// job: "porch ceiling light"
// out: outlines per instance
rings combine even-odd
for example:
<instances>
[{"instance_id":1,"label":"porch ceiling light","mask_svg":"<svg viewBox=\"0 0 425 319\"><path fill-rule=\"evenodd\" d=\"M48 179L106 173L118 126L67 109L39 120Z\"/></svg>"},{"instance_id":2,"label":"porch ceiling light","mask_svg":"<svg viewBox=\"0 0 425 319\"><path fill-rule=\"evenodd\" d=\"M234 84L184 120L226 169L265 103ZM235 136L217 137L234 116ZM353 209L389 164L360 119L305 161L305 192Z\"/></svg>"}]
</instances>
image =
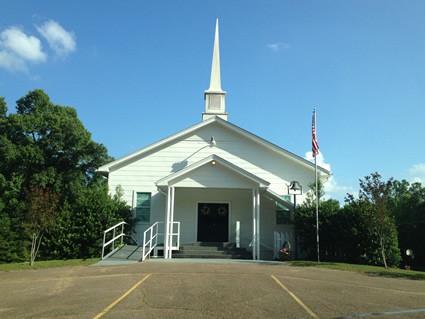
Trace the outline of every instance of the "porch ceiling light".
<instances>
[{"instance_id":1,"label":"porch ceiling light","mask_svg":"<svg viewBox=\"0 0 425 319\"><path fill-rule=\"evenodd\" d=\"M211 163L212 165L216 165L216 161L214 159Z\"/></svg>"}]
</instances>

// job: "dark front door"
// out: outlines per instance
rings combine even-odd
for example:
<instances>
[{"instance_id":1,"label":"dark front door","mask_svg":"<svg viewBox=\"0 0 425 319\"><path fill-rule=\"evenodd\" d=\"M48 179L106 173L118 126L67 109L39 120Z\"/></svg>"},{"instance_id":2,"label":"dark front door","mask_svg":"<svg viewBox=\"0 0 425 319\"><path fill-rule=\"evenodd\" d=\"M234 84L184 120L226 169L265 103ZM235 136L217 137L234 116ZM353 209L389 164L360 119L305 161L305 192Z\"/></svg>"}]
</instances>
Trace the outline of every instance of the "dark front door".
<instances>
[{"instance_id":1,"label":"dark front door","mask_svg":"<svg viewBox=\"0 0 425 319\"><path fill-rule=\"evenodd\" d=\"M229 209L229 204L223 203L198 203L198 229L197 240L201 242L228 242Z\"/></svg>"}]
</instances>

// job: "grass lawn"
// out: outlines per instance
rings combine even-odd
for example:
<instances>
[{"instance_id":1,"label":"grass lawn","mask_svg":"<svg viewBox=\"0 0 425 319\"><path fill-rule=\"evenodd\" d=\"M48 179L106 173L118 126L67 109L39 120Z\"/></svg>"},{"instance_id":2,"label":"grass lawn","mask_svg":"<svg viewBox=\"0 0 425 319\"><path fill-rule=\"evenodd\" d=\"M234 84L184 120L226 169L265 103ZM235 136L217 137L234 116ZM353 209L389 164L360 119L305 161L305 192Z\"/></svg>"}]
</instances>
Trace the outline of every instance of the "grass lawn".
<instances>
[{"instance_id":1,"label":"grass lawn","mask_svg":"<svg viewBox=\"0 0 425 319\"><path fill-rule=\"evenodd\" d=\"M364 265L352 264L337 263L323 262L319 263L310 261L291 261L287 263L292 266L305 267L312 267L328 269L333 269L347 271L358 272L363 273L374 276L379 276L397 278L402 278L416 280L425 280L425 272L392 268L385 269L384 267Z\"/></svg>"},{"instance_id":2,"label":"grass lawn","mask_svg":"<svg viewBox=\"0 0 425 319\"><path fill-rule=\"evenodd\" d=\"M0 264L0 271L4 271L27 270L36 270L41 269L58 267L75 266L86 266L91 265L99 261L99 258L93 258L89 259L80 259L62 260L40 261L36 260L32 266L29 265L29 262L18 263L14 263Z\"/></svg>"}]
</instances>

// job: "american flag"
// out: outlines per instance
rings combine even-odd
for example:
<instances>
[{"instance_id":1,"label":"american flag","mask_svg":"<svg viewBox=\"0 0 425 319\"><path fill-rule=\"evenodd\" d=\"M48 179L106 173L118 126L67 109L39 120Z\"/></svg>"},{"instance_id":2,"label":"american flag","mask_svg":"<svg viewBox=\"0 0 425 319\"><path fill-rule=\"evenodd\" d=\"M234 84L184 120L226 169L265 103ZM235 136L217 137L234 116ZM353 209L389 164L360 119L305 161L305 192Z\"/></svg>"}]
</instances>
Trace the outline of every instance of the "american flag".
<instances>
[{"instance_id":1,"label":"american flag","mask_svg":"<svg viewBox=\"0 0 425 319\"><path fill-rule=\"evenodd\" d=\"M314 158L319 152L319 147L318 142L316 136L316 111L314 108L313 112L312 123L312 154Z\"/></svg>"}]
</instances>

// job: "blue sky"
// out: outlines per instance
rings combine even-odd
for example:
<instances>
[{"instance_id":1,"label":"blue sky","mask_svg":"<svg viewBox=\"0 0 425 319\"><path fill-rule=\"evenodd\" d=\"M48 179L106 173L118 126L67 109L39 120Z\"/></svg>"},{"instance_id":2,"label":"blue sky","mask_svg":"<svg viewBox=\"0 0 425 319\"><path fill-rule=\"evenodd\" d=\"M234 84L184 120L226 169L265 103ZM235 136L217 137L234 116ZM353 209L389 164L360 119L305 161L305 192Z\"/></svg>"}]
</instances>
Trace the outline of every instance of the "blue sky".
<instances>
[{"instance_id":1,"label":"blue sky","mask_svg":"<svg viewBox=\"0 0 425 319\"><path fill-rule=\"evenodd\" d=\"M0 5L0 95L5 97L10 111L15 112L15 101L36 88L43 89L55 104L68 105L77 109L79 117L95 141L106 145L111 156L120 157L200 122L204 106L203 93L209 85L215 23L217 16L220 21L220 40L222 87L227 93L226 107L231 122L304 158L311 149L311 119L313 107L317 109L317 134L320 147L320 162L334 173L326 189L327 195L342 201L347 192L358 193L358 179L377 171L385 178L425 182L425 1L360 0L318 1L133 1L2 1Z\"/></svg>"}]
</instances>

